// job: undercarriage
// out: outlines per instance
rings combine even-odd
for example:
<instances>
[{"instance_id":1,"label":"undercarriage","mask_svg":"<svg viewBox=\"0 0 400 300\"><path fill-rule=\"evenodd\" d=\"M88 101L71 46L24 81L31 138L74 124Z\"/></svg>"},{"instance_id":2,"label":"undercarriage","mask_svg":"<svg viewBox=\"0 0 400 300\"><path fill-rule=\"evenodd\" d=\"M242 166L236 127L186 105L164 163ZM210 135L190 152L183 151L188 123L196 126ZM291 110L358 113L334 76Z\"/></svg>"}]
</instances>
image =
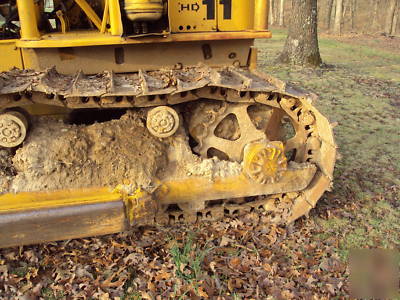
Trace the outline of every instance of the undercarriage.
<instances>
[{"instance_id":1,"label":"undercarriage","mask_svg":"<svg viewBox=\"0 0 400 300\"><path fill-rule=\"evenodd\" d=\"M315 96L296 89L276 79L261 73L235 67L215 68L200 65L192 67L180 67L156 71L119 74L109 72L93 75L86 75L81 72L74 75L61 75L53 68L46 71L14 70L0 74L0 107L4 110L0 116L0 142L2 147L27 147L23 142L34 130L36 117L30 117L35 106L55 107L69 113L87 109L97 110L122 109L142 121L148 135L158 142L166 155L165 167L150 176L148 185L139 184L131 178L122 178L117 186L107 186L93 193L93 199L85 203L80 196L74 197L73 186L69 187L71 191L70 202L59 203L60 191L32 191L24 198L24 191L5 190L0 198L0 217L14 219L13 223L0 224L4 230L10 230L10 234L0 239L12 239L8 244L13 245L13 235L18 233L12 227L19 229L32 225L43 226L44 220L33 220L29 212L39 209L28 205L19 205L24 201L32 203L33 199L47 199L43 207L48 210L73 208L82 205L99 205L108 201L92 200L101 195L115 203L119 201L125 204L112 209L123 212L131 225L158 223L197 222L248 213L260 213L265 215L271 223L286 224L308 213L325 191L331 188L336 149L330 123L312 105ZM121 217L114 225L98 233L109 233L119 231L128 226ZM98 186L89 184L79 188L79 193L85 193ZM57 239L69 238L73 234L66 229ZM40 236L27 243L50 239ZM62 211L59 218L68 217L68 212ZM83 228L81 236L93 235L93 231L85 233Z\"/></svg>"}]
</instances>

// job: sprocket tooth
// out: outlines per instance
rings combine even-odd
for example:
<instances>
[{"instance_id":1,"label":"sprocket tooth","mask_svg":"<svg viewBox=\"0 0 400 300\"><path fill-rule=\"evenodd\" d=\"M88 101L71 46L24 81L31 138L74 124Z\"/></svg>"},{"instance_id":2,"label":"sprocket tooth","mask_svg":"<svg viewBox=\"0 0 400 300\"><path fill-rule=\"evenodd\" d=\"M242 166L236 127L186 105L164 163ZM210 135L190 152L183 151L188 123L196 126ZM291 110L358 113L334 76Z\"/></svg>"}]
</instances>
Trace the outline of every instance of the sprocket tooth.
<instances>
[{"instance_id":1,"label":"sprocket tooth","mask_svg":"<svg viewBox=\"0 0 400 300\"><path fill-rule=\"evenodd\" d=\"M223 105L217 111L210 109L197 112L200 114L203 113L204 117L207 121L202 124L206 129L201 133L196 130L190 130L191 134L194 134L194 138L199 141L200 146L195 147L195 151L206 158L208 149L213 148L224 153L229 158L227 159L240 162L245 145L253 141L261 139L266 139L266 134L258 130L250 118L247 110L251 103L229 103L223 102ZM215 131L229 115L234 115L237 122L236 129L231 128L232 124L225 128L217 135ZM240 137L236 139L232 139L231 135L233 131L241 132Z\"/></svg>"}]
</instances>

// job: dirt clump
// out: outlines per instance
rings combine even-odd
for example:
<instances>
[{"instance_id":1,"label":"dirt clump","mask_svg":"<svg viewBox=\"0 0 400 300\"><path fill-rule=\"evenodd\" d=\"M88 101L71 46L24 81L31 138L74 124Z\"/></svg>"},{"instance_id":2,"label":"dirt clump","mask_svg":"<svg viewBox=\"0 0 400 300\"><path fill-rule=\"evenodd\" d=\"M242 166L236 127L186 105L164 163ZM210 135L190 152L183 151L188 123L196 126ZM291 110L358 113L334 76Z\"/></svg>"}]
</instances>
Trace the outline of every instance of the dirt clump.
<instances>
[{"instance_id":1,"label":"dirt clump","mask_svg":"<svg viewBox=\"0 0 400 300\"><path fill-rule=\"evenodd\" d=\"M225 177L238 176L242 171L242 165L236 162L224 161L219 160L217 157L211 157L213 158L202 160L201 162L193 163L189 163L186 167L187 175L192 176L196 176L207 177L211 182L216 178L221 177L221 178Z\"/></svg>"},{"instance_id":2,"label":"dirt clump","mask_svg":"<svg viewBox=\"0 0 400 300\"><path fill-rule=\"evenodd\" d=\"M12 160L17 173L12 181L9 191L14 192L65 189L108 186L114 187L118 184L128 182L136 185L145 187L150 185L154 177L165 168L167 162L165 145L147 131L140 115L128 111L121 119L90 125L70 125L62 122L46 119L41 119L36 123L23 147L17 150Z\"/></svg>"},{"instance_id":3,"label":"dirt clump","mask_svg":"<svg viewBox=\"0 0 400 300\"><path fill-rule=\"evenodd\" d=\"M165 172L166 179L180 179L192 176L205 177L212 181L218 177L227 177L239 175L242 171L242 167L240 163L221 160L215 157L205 159L193 153L189 145L188 136L181 127L178 132L171 138L167 139L168 147L168 172Z\"/></svg>"},{"instance_id":4,"label":"dirt clump","mask_svg":"<svg viewBox=\"0 0 400 300\"><path fill-rule=\"evenodd\" d=\"M6 149L0 149L0 194L3 193L9 189L10 182L11 182L13 177L16 173L12 163L12 152Z\"/></svg>"},{"instance_id":5,"label":"dirt clump","mask_svg":"<svg viewBox=\"0 0 400 300\"><path fill-rule=\"evenodd\" d=\"M242 170L241 164L234 162L222 161L215 157L204 159L193 153L189 144L189 137L182 125L175 135L169 138L161 139L152 136L145 126L144 110L129 111L119 119L88 125L73 125L49 118L42 117L35 121L26 141L13 155L5 150L0 150L0 193L10 192L15 193L22 192L45 191L109 186L113 188L120 184L133 188L140 187L145 189L154 190L160 182L168 180L178 180L193 176L205 177L212 181L218 177L226 177L239 175Z\"/></svg>"}]
</instances>

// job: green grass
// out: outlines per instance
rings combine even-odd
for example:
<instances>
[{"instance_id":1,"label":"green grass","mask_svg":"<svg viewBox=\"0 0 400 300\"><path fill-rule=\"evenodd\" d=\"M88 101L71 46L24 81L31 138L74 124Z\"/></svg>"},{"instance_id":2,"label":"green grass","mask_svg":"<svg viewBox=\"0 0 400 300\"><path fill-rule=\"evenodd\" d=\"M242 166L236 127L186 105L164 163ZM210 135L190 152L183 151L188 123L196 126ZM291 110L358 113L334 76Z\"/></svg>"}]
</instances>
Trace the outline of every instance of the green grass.
<instances>
[{"instance_id":1,"label":"green grass","mask_svg":"<svg viewBox=\"0 0 400 300\"><path fill-rule=\"evenodd\" d=\"M336 165L334 191L326 197L325 203L336 198L344 207L356 202L362 210L355 213L355 219L338 216L327 220L316 217L318 222L327 232L317 237L321 239L336 235L340 240L338 251L343 259L347 257L348 251L353 248L374 247L394 248L400 245L399 225L400 215L399 209L400 189L400 120L399 116L400 82L400 54L366 46L350 44L327 38L320 38L320 48L322 59L327 66L314 70L276 64L275 60L285 41L286 31L276 30L271 41L257 41L257 46L260 50L260 69L281 79L310 90L319 95L319 99L315 106L331 120L340 123L335 129L335 135L341 158Z\"/></svg>"},{"instance_id":2,"label":"green grass","mask_svg":"<svg viewBox=\"0 0 400 300\"><path fill-rule=\"evenodd\" d=\"M41 291L41 297L46 300L59 300L64 299L64 293L62 292L56 292L56 293L50 288L42 288Z\"/></svg>"},{"instance_id":3,"label":"green grass","mask_svg":"<svg viewBox=\"0 0 400 300\"><path fill-rule=\"evenodd\" d=\"M340 240L338 252L342 260L346 260L350 251L354 249L367 248L375 248L392 249L394 245L400 245L400 239L398 233L400 229L399 218L400 220L400 211L392 208L391 204L385 201L380 201L374 204L369 203L356 212L353 219L341 218L336 217L326 220L319 218L318 223L323 229L325 233L318 236L317 239L324 240L331 236L337 236Z\"/></svg>"},{"instance_id":4,"label":"green grass","mask_svg":"<svg viewBox=\"0 0 400 300\"><path fill-rule=\"evenodd\" d=\"M19 277L23 277L22 278L26 276L29 272L29 267L27 266L19 266L21 267L17 267L13 269L11 273Z\"/></svg>"},{"instance_id":5,"label":"green grass","mask_svg":"<svg viewBox=\"0 0 400 300\"><path fill-rule=\"evenodd\" d=\"M194 294L200 296L200 288L205 284L215 283L216 294L227 299L246 299L242 292L229 288L229 280L236 278L246 279L245 284L251 284L247 272L254 278L253 284L257 283L257 277L265 263L278 266L278 272L273 274L276 287L283 288L286 280L301 286L305 275L318 278L311 290L322 295L326 284L335 279L344 280L348 274L331 273L319 270L322 260L339 256L345 263L352 249L377 247L391 249L400 247L400 125L399 113L400 85L400 56L396 53L378 50L370 47L350 44L323 37L320 42L322 57L327 66L317 69L302 68L275 64L274 60L282 49L286 32L278 29L271 41L256 41L260 52L260 70L296 85L311 90L320 96L315 106L331 120L340 123L335 129L335 135L341 157L336 163L334 190L326 194L311 212L309 220L301 220L292 227L299 230L295 235L287 234L283 240L271 245L267 243L270 225L264 224L249 228L246 224L220 228L216 224L170 231L148 248L132 245L132 249L125 252L116 252L111 260L123 264L123 257L131 251L144 251L149 261L157 260L157 266L163 265L171 276L155 289L155 293L162 293L161 289L168 288L169 297L173 299L190 299ZM133 300L148 299L143 293L147 282L154 282L154 276L147 273L148 265L141 260L126 267L128 279L121 289L123 300ZM258 257L255 270L239 273L231 268L224 268L234 257L245 258ZM23 281L30 276L32 262L23 262L23 257L17 257L11 263L13 276ZM66 298L46 284L41 290L41 298L50 300ZM94 264L96 271L94 275L107 278L114 269L104 270L104 265ZM42 274L52 270L54 266L47 262L40 266ZM232 241L228 246L218 246L225 233ZM48 247L46 251L58 257L59 248ZM214 271L210 267L209 261L219 262ZM340 290L336 299L346 296L346 290ZM110 258L99 256L111 265ZM109 252L110 244L100 251ZM266 299L276 299L264 293ZM296 275L290 271L298 271L301 275ZM144 283L142 288L137 282ZM45 282L55 279L50 277ZM247 228L245 234L242 227ZM223 258L222 262L215 258Z\"/></svg>"},{"instance_id":6,"label":"green grass","mask_svg":"<svg viewBox=\"0 0 400 300\"><path fill-rule=\"evenodd\" d=\"M185 292L175 299L189 299L188 294L192 291L196 294L198 294L198 290L202 285L204 270L204 259L209 252L213 250L213 247L208 247L207 242L203 247L199 247L196 243L196 237L194 233L189 233L185 240L180 243L175 243L171 248L170 252L175 268L175 276L188 286Z\"/></svg>"},{"instance_id":7,"label":"green grass","mask_svg":"<svg viewBox=\"0 0 400 300\"><path fill-rule=\"evenodd\" d=\"M129 293L125 294L122 298L121 296L121 300L141 300L143 299L140 293L136 292L132 292L134 293Z\"/></svg>"},{"instance_id":8,"label":"green grass","mask_svg":"<svg viewBox=\"0 0 400 300\"><path fill-rule=\"evenodd\" d=\"M202 264L207 252L211 251L211 248L205 250L203 249L199 249L194 243L193 235L189 235L182 245L175 244L171 249L171 254L174 263L176 267L175 275L180 278L186 282L191 283L201 280L202 268Z\"/></svg>"}]
</instances>

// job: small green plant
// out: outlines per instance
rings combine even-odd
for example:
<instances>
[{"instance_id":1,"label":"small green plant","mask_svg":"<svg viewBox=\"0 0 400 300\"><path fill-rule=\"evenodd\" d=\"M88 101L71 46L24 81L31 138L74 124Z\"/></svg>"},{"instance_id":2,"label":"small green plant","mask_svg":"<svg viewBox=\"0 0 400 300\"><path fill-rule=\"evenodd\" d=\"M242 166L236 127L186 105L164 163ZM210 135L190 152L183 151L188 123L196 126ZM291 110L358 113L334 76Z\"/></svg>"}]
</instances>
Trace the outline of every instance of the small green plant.
<instances>
[{"instance_id":1,"label":"small green plant","mask_svg":"<svg viewBox=\"0 0 400 300\"><path fill-rule=\"evenodd\" d=\"M23 277L22 278L26 276L27 275L29 271L29 267L27 266L22 266L18 267L12 270L11 273L19 277Z\"/></svg>"},{"instance_id":2,"label":"small green plant","mask_svg":"<svg viewBox=\"0 0 400 300\"><path fill-rule=\"evenodd\" d=\"M57 300L62 299L65 297L64 292L60 291L58 291L55 293L51 288L45 287L41 289L41 296L46 300Z\"/></svg>"},{"instance_id":3,"label":"small green plant","mask_svg":"<svg viewBox=\"0 0 400 300\"><path fill-rule=\"evenodd\" d=\"M176 269L175 275L180 278L189 283L193 283L201 278L202 268L202 264L206 255L211 249L199 249L197 245L193 242L193 235L189 235L184 242L182 246L175 244L171 249L171 253Z\"/></svg>"},{"instance_id":4,"label":"small green plant","mask_svg":"<svg viewBox=\"0 0 400 300\"><path fill-rule=\"evenodd\" d=\"M176 267L175 275L183 280L188 283L194 283L201 279L202 269L202 264L207 253L213 249L211 248L206 249L206 245L202 250L195 243L193 239L193 235L189 235L183 242L182 245L175 244L171 249L171 253L172 259Z\"/></svg>"},{"instance_id":5,"label":"small green plant","mask_svg":"<svg viewBox=\"0 0 400 300\"><path fill-rule=\"evenodd\" d=\"M121 300L142 300L142 297L140 293L138 292L135 292L127 294L122 297L121 296Z\"/></svg>"}]
</instances>

